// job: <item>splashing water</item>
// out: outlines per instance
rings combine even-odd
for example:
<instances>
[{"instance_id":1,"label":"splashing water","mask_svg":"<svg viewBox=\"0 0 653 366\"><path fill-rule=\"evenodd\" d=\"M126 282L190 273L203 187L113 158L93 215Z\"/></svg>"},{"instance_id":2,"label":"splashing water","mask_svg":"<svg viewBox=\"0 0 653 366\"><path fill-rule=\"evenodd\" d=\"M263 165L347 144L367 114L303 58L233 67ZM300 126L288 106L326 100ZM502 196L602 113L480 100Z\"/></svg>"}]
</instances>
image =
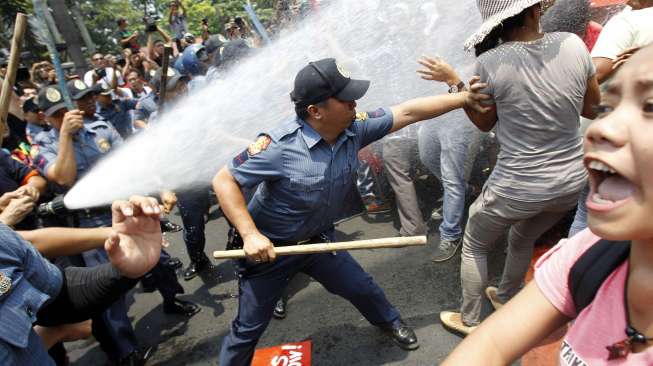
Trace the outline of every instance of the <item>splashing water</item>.
<instances>
[{"instance_id":1,"label":"splashing water","mask_svg":"<svg viewBox=\"0 0 653 366\"><path fill-rule=\"evenodd\" d=\"M289 96L296 73L310 61L333 56L356 78L372 80L370 90L359 103L358 110L370 110L399 103L410 98L447 92L445 84L421 80L415 72L418 67L416 60L421 55L438 55L454 66L466 81L471 75L474 56L463 51L463 41L481 24L474 0L447 1L408 0L401 2L386 0L364 0L358 1L334 0L309 16L271 45L255 53L217 81L180 100L146 131L134 136L123 146L112 152L74 186L65 198L66 205L71 209L98 206L135 194L153 194L164 189L178 190L199 186L207 186L218 170L256 138L259 133L267 131L295 115Z\"/></svg>"}]
</instances>

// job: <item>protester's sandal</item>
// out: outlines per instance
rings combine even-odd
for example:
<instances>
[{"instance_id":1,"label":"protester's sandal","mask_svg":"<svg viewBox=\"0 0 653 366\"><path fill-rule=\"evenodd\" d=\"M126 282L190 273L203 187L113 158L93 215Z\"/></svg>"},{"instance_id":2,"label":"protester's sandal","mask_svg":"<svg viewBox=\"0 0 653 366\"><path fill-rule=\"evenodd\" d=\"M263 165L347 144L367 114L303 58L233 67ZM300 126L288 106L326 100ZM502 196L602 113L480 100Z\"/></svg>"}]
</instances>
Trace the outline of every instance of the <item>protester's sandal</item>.
<instances>
[{"instance_id":1,"label":"protester's sandal","mask_svg":"<svg viewBox=\"0 0 653 366\"><path fill-rule=\"evenodd\" d=\"M465 336L468 335L475 330L478 326L468 326L463 323L461 313L449 311L444 311L440 313L440 318L442 325L451 330L461 334Z\"/></svg>"},{"instance_id":2,"label":"protester's sandal","mask_svg":"<svg viewBox=\"0 0 653 366\"><path fill-rule=\"evenodd\" d=\"M499 310L503 305L498 299L497 294L497 288L493 286L490 286L486 288L485 292L486 296L490 301L492 305L495 310Z\"/></svg>"}]
</instances>

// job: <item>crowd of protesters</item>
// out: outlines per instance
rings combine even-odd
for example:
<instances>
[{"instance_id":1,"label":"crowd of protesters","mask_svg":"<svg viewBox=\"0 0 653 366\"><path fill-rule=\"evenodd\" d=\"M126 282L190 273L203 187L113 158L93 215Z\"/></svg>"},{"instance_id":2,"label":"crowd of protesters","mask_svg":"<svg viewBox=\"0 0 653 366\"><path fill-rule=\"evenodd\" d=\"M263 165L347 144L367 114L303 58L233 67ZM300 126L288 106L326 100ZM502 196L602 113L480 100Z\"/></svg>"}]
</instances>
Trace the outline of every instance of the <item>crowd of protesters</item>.
<instances>
[{"instance_id":1,"label":"crowd of protesters","mask_svg":"<svg viewBox=\"0 0 653 366\"><path fill-rule=\"evenodd\" d=\"M639 223L649 213L652 199L647 193L653 183L645 165L652 137L643 119L651 119L652 48L653 38L653 0L631 0L617 13L586 20L582 29L541 31L541 18L546 2L522 0L500 2L477 0L484 24L464 45L477 56L474 80L461 80L455 66L437 57L420 58L422 78L448 84L450 94L465 93L483 102L484 109L461 108L453 113L456 126L432 123L394 133L361 152L356 184L367 215L383 215L396 209L400 223L399 236L427 235L439 237L432 259L436 263L452 260L461 247L461 310L440 313L443 326L469 337L449 358L450 364L507 364L520 356L553 330L576 318L564 344L567 350L560 360L566 364L607 364L606 345L611 360L653 365L651 301L637 296L637 290L650 295L651 229ZM209 34L208 19L202 19L201 34L190 34L184 1L171 1L165 22L148 24L142 31L130 32L126 18L116 19L116 52L90 54L88 71L82 74L66 73L66 90L60 90L54 66L48 60L32 63L17 80L14 89L16 100L10 114L0 157L0 234L11 254L0 254L0 309L24 305L3 296L11 291L35 291L39 293L23 312L10 319L16 326L0 332L2 364L68 363L63 342L94 335L109 360L118 365L144 364L149 352L140 348L127 313L124 293L140 281L145 291L160 291L165 313L189 318L199 311L198 305L175 297L184 291L175 274L178 268L187 282L212 267L205 253L205 218L215 198L209 186L175 192L162 190L157 201L139 196L113 205L60 215L36 214L38 205L62 196L107 153L135 135L144 134L157 119L163 104L173 103L201 86L218 81L226 70L264 44L262 38L242 17L229 20L219 34ZM630 260L630 272L619 262L599 281L589 298L597 307L579 306L576 290L567 281L581 257L606 240L634 241L625 249L649 259ZM568 239L539 261L534 283L522 289L536 240L568 213L576 211ZM424 217L415 186L417 164L440 181L443 193L433 212ZM505 267L498 287L489 286L487 258L496 241L508 231ZM160 231L183 231L189 261L187 266L161 249ZM497 153L488 165L482 186L471 184L470 171L482 140L485 154ZM309 10L308 1L298 1L268 31L276 33ZM604 213L636 192L638 205L632 215ZM624 319L607 325L595 341L589 322L604 323L614 310ZM171 212L176 205L184 225L175 225L159 214ZM273 308L275 317L286 317L286 297L282 296ZM493 334L507 327L515 329L506 341L492 341ZM166 78L161 74L167 45L171 49ZM632 156L610 156L630 144ZM439 222L438 233L428 233L428 221ZM66 107L64 93L72 98L73 110ZM37 263L26 271L17 262ZM71 308L79 310L75 316L65 315ZM146 249L134 250L136 241ZM4 79L5 61L0 72Z\"/></svg>"}]
</instances>

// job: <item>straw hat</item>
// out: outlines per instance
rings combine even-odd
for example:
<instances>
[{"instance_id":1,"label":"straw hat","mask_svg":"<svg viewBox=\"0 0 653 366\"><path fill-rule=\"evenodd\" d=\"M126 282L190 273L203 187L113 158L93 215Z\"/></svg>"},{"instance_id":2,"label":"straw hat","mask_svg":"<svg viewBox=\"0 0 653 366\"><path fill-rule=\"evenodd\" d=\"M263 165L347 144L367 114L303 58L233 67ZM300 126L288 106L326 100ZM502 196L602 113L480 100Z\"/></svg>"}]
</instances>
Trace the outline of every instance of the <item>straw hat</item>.
<instances>
[{"instance_id":1,"label":"straw hat","mask_svg":"<svg viewBox=\"0 0 653 366\"><path fill-rule=\"evenodd\" d=\"M520 13L525 9L538 3L544 2L541 0L477 0L477 6L481 14L483 22L478 30L470 37L466 40L464 45L466 50L469 50L482 42L491 31L505 20Z\"/></svg>"}]
</instances>

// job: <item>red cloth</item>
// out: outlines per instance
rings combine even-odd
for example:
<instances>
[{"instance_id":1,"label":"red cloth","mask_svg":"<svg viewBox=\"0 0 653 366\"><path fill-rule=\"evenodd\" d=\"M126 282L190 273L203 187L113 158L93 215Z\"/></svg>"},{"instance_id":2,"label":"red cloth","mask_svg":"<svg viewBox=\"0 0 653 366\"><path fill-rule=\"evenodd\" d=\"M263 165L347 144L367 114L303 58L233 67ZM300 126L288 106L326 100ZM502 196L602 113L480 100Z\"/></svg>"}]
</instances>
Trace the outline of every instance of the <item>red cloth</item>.
<instances>
[{"instance_id":1,"label":"red cloth","mask_svg":"<svg viewBox=\"0 0 653 366\"><path fill-rule=\"evenodd\" d=\"M603 27L602 25L593 21L589 21L587 26L583 40L590 52L592 50L596 42Z\"/></svg>"}]
</instances>

